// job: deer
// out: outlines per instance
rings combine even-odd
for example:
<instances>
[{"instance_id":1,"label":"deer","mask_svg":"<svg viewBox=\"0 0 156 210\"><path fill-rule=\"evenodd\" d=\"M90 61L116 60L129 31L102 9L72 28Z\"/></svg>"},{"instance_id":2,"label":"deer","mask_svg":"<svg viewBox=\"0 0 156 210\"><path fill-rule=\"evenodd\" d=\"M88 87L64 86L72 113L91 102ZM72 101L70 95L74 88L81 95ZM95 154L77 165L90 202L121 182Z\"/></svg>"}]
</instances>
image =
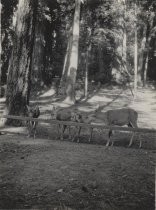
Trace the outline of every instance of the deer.
<instances>
[{"instance_id":1,"label":"deer","mask_svg":"<svg viewBox=\"0 0 156 210\"><path fill-rule=\"evenodd\" d=\"M99 120L102 120L104 125L107 126L123 126L127 125L129 127L136 128L138 127L137 122L138 118L138 114L134 109L128 108L120 108L122 109L117 109L111 110L105 111L107 112L96 111L94 117ZM109 146L111 142L111 137L113 134L112 128L111 130L110 128L108 135L108 139L106 145L107 146ZM133 133L130 140L128 147L129 147L132 145L134 136L134 131ZM141 139L140 140L139 148L141 148L142 144ZM113 140L111 146L113 146L114 142Z\"/></svg>"},{"instance_id":2,"label":"deer","mask_svg":"<svg viewBox=\"0 0 156 210\"><path fill-rule=\"evenodd\" d=\"M34 118L38 118L40 115L40 110L38 106L36 105L35 107L31 107L27 105L26 108L26 116L29 117ZM33 136L34 140L36 137L36 128L38 124L38 122L34 121L29 121L31 120L27 121L28 127L28 136L29 138L32 134Z\"/></svg>"},{"instance_id":3,"label":"deer","mask_svg":"<svg viewBox=\"0 0 156 210\"><path fill-rule=\"evenodd\" d=\"M94 125L101 124L105 126L123 126L127 125L128 127L137 128L138 113L133 109L129 108L123 108L119 109L109 110L105 112L102 112L97 110L93 113L84 118L83 119L83 115L75 113L75 119L73 119L77 122L93 124ZM112 147L114 143L113 139L111 143L111 137L113 134L113 132L111 128L108 133L108 137L107 141L106 146L110 146L110 142ZM91 127L90 129L90 133L89 142L91 141L92 137L93 129L95 128ZM128 146L129 147L132 145L134 136L134 131L133 133ZM79 127L78 132L78 142L79 140L79 136L81 131L81 127ZM140 138L139 148L141 148L142 144L142 142Z\"/></svg>"},{"instance_id":4,"label":"deer","mask_svg":"<svg viewBox=\"0 0 156 210\"><path fill-rule=\"evenodd\" d=\"M67 121L71 121L72 116L75 111L72 111L72 110L68 108L68 109L59 108L55 106L53 106L51 112L51 118L52 120ZM58 133L59 137L57 137L61 140L63 140L63 136L66 129L69 128L69 137L71 140L71 133L70 126L58 124L57 130L58 128Z\"/></svg>"},{"instance_id":5,"label":"deer","mask_svg":"<svg viewBox=\"0 0 156 210\"><path fill-rule=\"evenodd\" d=\"M78 112L73 112L71 117L71 121L79 123L81 123L92 124L90 123L94 120L93 119L92 115L85 115ZM78 144L80 141L80 135L82 127L83 126L78 126L76 127L77 133L77 135L75 131L75 134L72 139L72 141L74 141L76 136L77 136L77 140ZM90 129L90 133L89 142L90 142L92 138L92 132L93 134L92 129L91 127Z\"/></svg>"}]
</instances>

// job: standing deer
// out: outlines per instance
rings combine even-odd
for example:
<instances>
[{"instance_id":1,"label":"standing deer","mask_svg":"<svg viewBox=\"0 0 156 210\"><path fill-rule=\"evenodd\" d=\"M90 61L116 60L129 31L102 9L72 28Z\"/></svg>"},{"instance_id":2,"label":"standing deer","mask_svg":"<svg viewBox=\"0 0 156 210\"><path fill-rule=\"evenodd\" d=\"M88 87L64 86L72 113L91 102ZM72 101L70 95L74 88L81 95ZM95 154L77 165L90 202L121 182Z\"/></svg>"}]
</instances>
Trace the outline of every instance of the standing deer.
<instances>
[{"instance_id":1,"label":"standing deer","mask_svg":"<svg viewBox=\"0 0 156 210\"><path fill-rule=\"evenodd\" d=\"M79 113L76 112L72 113L71 121L75 122L82 123L90 124L93 120L92 115L86 115ZM82 127L80 126L78 126L76 127L77 133L77 135L75 131L75 134L72 139L72 141L74 141L76 136L77 136L77 142L80 142L80 135ZM91 141L92 135L93 131L92 133L92 128L90 128L90 133L89 142Z\"/></svg>"},{"instance_id":2,"label":"standing deer","mask_svg":"<svg viewBox=\"0 0 156 210\"><path fill-rule=\"evenodd\" d=\"M126 125L129 127L135 128L139 127L137 125L138 113L134 110L130 108L125 108L121 109L118 109L106 111L107 112L96 111L92 114L87 117L83 118L83 115L75 113L75 121L77 122L93 124L102 124L106 126L113 126L117 125L118 126L122 126ZM106 145L107 146L109 146L111 141L111 137L113 133L111 129L110 128L108 135L108 139ZM134 131L133 133L128 146L130 147L132 145L134 136ZM90 136L89 141L91 141L93 130L93 128L90 128ZM81 129L81 127L79 127L78 132L78 142ZM140 141L139 147L141 148L142 145L141 138ZM114 143L113 140L111 145L113 146Z\"/></svg>"},{"instance_id":3,"label":"standing deer","mask_svg":"<svg viewBox=\"0 0 156 210\"><path fill-rule=\"evenodd\" d=\"M51 119L55 120L64 121L71 121L72 116L74 112L75 111L73 111L69 109L58 108L54 106L53 105L51 112ZM63 135L65 131L67 128L68 126L69 130L69 138L71 138L70 126L58 124L58 131L59 137L62 141L63 139Z\"/></svg>"},{"instance_id":4,"label":"standing deer","mask_svg":"<svg viewBox=\"0 0 156 210\"><path fill-rule=\"evenodd\" d=\"M27 105L26 108L27 108L26 112L26 116L29 117L34 118L38 118L40 115L40 110L38 106L32 107L31 107ZM34 121L29 121L27 122L28 126L28 132L29 132L28 136L29 138L32 134L34 139L35 139L36 135L36 129L38 122Z\"/></svg>"},{"instance_id":5,"label":"standing deer","mask_svg":"<svg viewBox=\"0 0 156 210\"><path fill-rule=\"evenodd\" d=\"M118 126L122 126L127 125L128 127L137 128L138 113L133 109L129 108L123 108L121 109L109 110L105 112L101 112L97 111L95 113L95 119L102 120L104 125L109 126L113 126L117 125ZM111 129L110 129L108 134L108 138L109 137L107 141L106 146L110 146L109 145L111 141L111 136L113 133ZM134 136L134 131L133 133L128 146L130 147L132 145ZM139 147L143 146L142 145L141 138L140 141ZM111 145L113 146L114 143L113 140Z\"/></svg>"}]
</instances>

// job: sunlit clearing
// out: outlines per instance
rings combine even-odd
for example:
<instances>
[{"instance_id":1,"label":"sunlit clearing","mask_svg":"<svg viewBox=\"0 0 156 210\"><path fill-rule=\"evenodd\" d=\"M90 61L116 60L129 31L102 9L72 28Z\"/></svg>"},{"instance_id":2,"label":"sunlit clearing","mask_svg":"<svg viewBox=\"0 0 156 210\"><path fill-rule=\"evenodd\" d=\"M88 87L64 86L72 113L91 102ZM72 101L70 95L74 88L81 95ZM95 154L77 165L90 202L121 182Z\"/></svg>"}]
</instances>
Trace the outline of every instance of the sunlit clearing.
<instances>
[{"instance_id":1,"label":"sunlit clearing","mask_svg":"<svg viewBox=\"0 0 156 210\"><path fill-rule=\"evenodd\" d=\"M0 103L4 103L5 102L5 98L0 98Z\"/></svg>"},{"instance_id":2,"label":"sunlit clearing","mask_svg":"<svg viewBox=\"0 0 156 210\"><path fill-rule=\"evenodd\" d=\"M57 106L60 107L64 107L65 108L70 107L70 105L66 103L60 102L62 103L57 102L59 103L52 103L53 106L54 104L57 108Z\"/></svg>"},{"instance_id":3,"label":"sunlit clearing","mask_svg":"<svg viewBox=\"0 0 156 210\"><path fill-rule=\"evenodd\" d=\"M45 97L49 97L54 95L55 94L55 90L53 89L51 89L41 95L40 98Z\"/></svg>"},{"instance_id":4,"label":"sunlit clearing","mask_svg":"<svg viewBox=\"0 0 156 210\"><path fill-rule=\"evenodd\" d=\"M104 102L108 102L112 101L112 99L104 96L105 95L100 95L102 96L94 96L86 102L95 102L99 101Z\"/></svg>"}]
</instances>

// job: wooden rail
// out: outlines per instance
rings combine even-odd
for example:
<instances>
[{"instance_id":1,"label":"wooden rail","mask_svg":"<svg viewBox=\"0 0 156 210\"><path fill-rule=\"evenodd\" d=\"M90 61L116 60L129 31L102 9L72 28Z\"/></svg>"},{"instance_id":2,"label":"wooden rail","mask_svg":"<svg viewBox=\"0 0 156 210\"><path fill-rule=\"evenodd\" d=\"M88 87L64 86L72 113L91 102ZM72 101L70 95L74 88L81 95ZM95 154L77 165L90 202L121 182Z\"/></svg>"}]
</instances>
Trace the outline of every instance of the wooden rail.
<instances>
[{"instance_id":1,"label":"wooden rail","mask_svg":"<svg viewBox=\"0 0 156 210\"><path fill-rule=\"evenodd\" d=\"M118 126L108 126L96 124L92 124L80 123L68 121L61 121L49 119L34 118L28 117L19 116L9 115L4 115L0 117L3 118L16 120L25 121L46 122L44 123L56 124L72 126L83 127L91 128L106 129L116 130L123 131L142 132L140 133L156 133L156 129L142 128L134 128Z\"/></svg>"}]
</instances>

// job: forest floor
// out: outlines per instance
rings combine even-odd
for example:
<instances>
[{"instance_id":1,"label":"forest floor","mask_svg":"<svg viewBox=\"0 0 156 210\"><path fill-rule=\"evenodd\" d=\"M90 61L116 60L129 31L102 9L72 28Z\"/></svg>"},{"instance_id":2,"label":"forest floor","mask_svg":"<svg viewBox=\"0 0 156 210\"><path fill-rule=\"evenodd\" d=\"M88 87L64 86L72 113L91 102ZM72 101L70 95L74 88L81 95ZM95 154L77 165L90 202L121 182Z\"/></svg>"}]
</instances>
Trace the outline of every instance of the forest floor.
<instances>
[{"instance_id":1,"label":"forest floor","mask_svg":"<svg viewBox=\"0 0 156 210\"><path fill-rule=\"evenodd\" d=\"M56 140L57 135L55 126L42 123L38 125L36 140L26 137L26 127L18 128L9 127L4 129L12 133L0 136L0 209L24 209L77 210L81 209L88 210L154 210L154 203L155 161L156 145L155 147L156 134L136 134L134 143L131 148L127 148L129 138L131 134L118 132L114 136L115 143L114 147L105 148L107 132L94 132L92 143L88 144L88 130L83 130L81 137L81 143L71 142L66 134L64 141ZM154 85L149 87L139 89L136 99L134 101L129 89L122 90L116 87L107 87L93 91L87 100L81 100L77 103L76 108L81 111L86 113L96 109L98 104L104 111L112 108L131 107L136 109L139 112L138 127L156 128L156 93ZM57 98L53 96L54 91L48 89L46 92L38 93L38 96L32 100L32 104L39 104L41 111L41 118L50 118L50 111L53 104L64 107L68 106L60 102ZM143 148L138 150L138 140L139 136L143 142ZM4 99L0 99L0 113L4 108Z\"/></svg>"}]
</instances>

